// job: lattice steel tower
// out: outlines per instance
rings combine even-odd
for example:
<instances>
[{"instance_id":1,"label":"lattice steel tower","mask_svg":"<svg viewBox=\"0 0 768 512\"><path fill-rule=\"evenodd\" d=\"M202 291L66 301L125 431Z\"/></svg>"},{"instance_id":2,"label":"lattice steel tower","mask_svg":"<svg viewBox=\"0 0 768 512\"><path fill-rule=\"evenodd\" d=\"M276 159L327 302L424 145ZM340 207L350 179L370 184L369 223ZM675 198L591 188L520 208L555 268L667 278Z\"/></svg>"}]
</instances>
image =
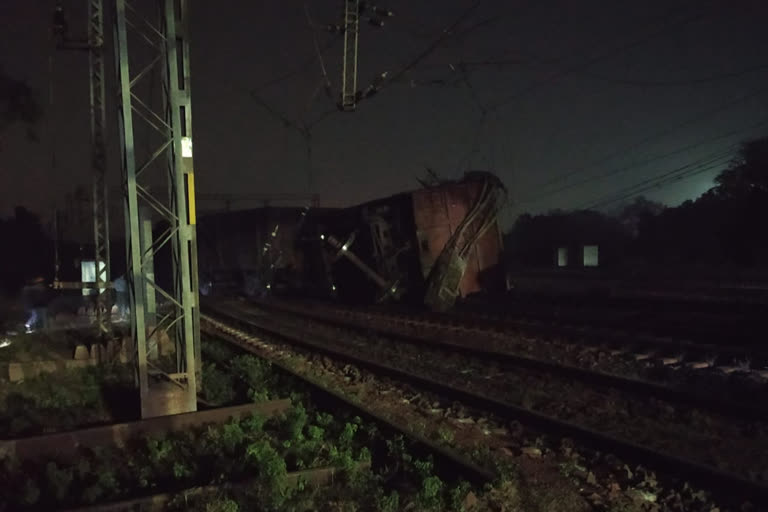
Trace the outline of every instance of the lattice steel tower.
<instances>
[{"instance_id":1,"label":"lattice steel tower","mask_svg":"<svg viewBox=\"0 0 768 512\"><path fill-rule=\"evenodd\" d=\"M100 334L108 334L111 330L111 314L107 291L110 275L110 251L108 202L106 180L105 108L104 61L104 33L103 0L87 0L87 39L72 39L62 0L56 0L53 21L53 32L56 44L55 50L87 52L89 57L89 78L91 137L91 165L93 173L92 209L93 217L94 255L97 328ZM51 73L53 69L53 56L51 62ZM50 98L52 102L53 96L51 88ZM58 281L58 268L55 279Z\"/></svg>"},{"instance_id":2,"label":"lattice steel tower","mask_svg":"<svg viewBox=\"0 0 768 512\"><path fill-rule=\"evenodd\" d=\"M91 162L94 173L93 194L94 248L94 266L95 264L97 302L96 307L97 323L99 334L108 334L111 330L111 305L108 300L107 287L110 277L110 249L108 200L106 178L105 112L104 33L103 0L88 0L88 36L91 136Z\"/></svg>"},{"instance_id":3,"label":"lattice steel tower","mask_svg":"<svg viewBox=\"0 0 768 512\"><path fill-rule=\"evenodd\" d=\"M200 349L199 338L199 309L192 144L187 0L151 0L139 1L115 0L115 29L116 57L120 98L118 104L122 151L122 175L125 194L128 276L143 417L157 414L152 408L153 388L157 385L150 381L150 366L158 371L148 359L148 353L155 350L160 332L165 331L175 338L177 372L167 375L184 390L184 410L196 410L196 391L199 378ZM140 206L149 207L163 229L146 248L141 246ZM160 260L155 258L160 250L170 253L172 281L164 287L157 283L147 270L149 261L160 267ZM153 105L152 88L143 83L152 72L160 68L162 105L158 108ZM139 121L159 142L149 148L137 148L137 126ZM159 298L157 318L146 318L146 298L148 293L156 293ZM156 9L155 20L148 9ZM164 177L167 184L158 186Z\"/></svg>"}]
</instances>

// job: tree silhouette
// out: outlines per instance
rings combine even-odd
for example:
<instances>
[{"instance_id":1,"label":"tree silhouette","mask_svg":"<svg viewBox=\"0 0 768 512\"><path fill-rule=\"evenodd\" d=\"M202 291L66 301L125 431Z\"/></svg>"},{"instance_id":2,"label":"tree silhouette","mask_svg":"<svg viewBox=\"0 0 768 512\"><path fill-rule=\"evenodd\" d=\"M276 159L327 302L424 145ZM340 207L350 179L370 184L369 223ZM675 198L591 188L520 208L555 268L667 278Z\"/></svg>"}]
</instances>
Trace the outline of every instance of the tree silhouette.
<instances>
[{"instance_id":1,"label":"tree silhouette","mask_svg":"<svg viewBox=\"0 0 768 512\"><path fill-rule=\"evenodd\" d=\"M42 114L40 106L36 100L32 89L24 82L11 77L0 67L0 135L13 125L20 123L26 126L28 139L37 140L37 135L35 131L35 127Z\"/></svg>"},{"instance_id":2,"label":"tree silhouette","mask_svg":"<svg viewBox=\"0 0 768 512\"><path fill-rule=\"evenodd\" d=\"M637 197L631 202L623 207L617 214L618 219L628 232L633 236L637 236L643 224L647 222L652 218L660 214L665 208L664 204L650 200L641 195Z\"/></svg>"},{"instance_id":3,"label":"tree silhouette","mask_svg":"<svg viewBox=\"0 0 768 512\"><path fill-rule=\"evenodd\" d=\"M0 239L9 250L0 251L0 291L14 293L29 279L37 276L48 277L52 269L52 244L41 223L39 216L22 207L16 207L13 216L5 219L0 218Z\"/></svg>"},{"instance_id":4,"label":"tree silhouette","mask_svg":"<svg viewBox=\"0 0 768 512\"><path fill-rule=\"evenodd\" d=\"M745 142L742 146L737 157L726 170L720 173L715 179L716 185L715 192L720 195L728 197L742 197L747 194L754 193L768 193L768 137L762 137Z\"/></svg>"},{"instance_id":5,"label":"tree silhouette","mask_svg":"<svg viewBox=\"0 0 768 512\"><path fill-rule=\"evenodd\" d=\"M615 214L615 221L622 228L618 231L612 221L593 212L551 212L545 215L522 215L506 237L507 261L518 266L554 266L553 247L595 243L600 245L601 265L644 265L659 269L692 269L706 271L719 269L729 272L736 269L765 269L768 265L768 238L761 232L762 220L768 218L768 136L744 142L734 161L715 178L715 186L697 199L687 201L676 207L665 207L640 196ZM611 249L613 258L602 259L604 246Z\"/></svg>"}]
</instances>

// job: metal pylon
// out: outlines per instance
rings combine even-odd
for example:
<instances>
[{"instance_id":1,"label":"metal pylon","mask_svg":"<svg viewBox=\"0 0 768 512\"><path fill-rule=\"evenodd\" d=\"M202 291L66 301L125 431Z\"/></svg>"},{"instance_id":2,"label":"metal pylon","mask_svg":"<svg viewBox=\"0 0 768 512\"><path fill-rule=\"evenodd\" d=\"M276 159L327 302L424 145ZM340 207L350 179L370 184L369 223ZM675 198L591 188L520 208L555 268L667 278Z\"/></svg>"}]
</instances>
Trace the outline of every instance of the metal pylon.
<instances>
[{"instance_id":1,"label":"metal pylon","mask_svg":"<svg viewBox=\"0 0 768 512\"><path fill-rule=\"evenodd\" d=\"M151 0L139 1L115 0L115 27L116 57L120 95L118 104L122 149L122 165L126 211L128 278L131 296L133 327L143 417L148 415L148 397L151 386L147 356L149 342L161 331L166 331L176 341L177 371L170 376L186 390L185 410L196 410L196 395L199 367L199 308L197 280L197 258L192 146L187 0ZM172 278L166 290L149 276L146 263L154 260L161 248L170 252ZM142 253L140 211L141 205L150 207L163 230ZM162 77L162 106L157 110L141 81L158 67ZM159 142L153 147L138 151L135 119L156 135ZM159 296L156 326L148 332L146 320L146 290ZM146 14L152 7L158 11L156 21ZM152 192L168 190L164 198ZM163 178L167 179L165 187L157 187Z\"/></svg>"},{"instance_id":2,"label":"metal pylon","mask_svg":"<svg viewBox=\"0 0 768 512\"><path fill-rule=\"evenodd\" d=\"M349 111L355 110L357 99L357 72L359 27L360 11L359 0L344 0L344 48L342 82L342 93L341 104L342 110Z\"/></svg>"},{"instance_id":3,"label":"metal pylon","mask_svg":"<svg viewBox=\"0 0 768 512\"><path fill-rule=\"evenodd\" d=\"M109 216L106 177L105 113L104 34L103 0L88 0L88 38L91 128L91 159L93 174L94 261L96 277L97 311L97 324L100 335L111 332L111 310L107 287L110 277L110 253Z\"/></svg>"}]
</instances>

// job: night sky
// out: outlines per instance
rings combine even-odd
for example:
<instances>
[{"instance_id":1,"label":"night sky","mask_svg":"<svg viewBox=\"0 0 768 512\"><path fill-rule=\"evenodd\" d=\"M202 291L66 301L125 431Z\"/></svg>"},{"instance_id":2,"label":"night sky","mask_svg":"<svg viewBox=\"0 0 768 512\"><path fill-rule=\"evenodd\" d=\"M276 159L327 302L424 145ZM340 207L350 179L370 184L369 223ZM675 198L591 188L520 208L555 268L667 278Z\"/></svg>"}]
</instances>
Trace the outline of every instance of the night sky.
<instances>
[{"instance_id":1,"label":"night sky","mask_svg":"<svg viewBox=\"0 0 768 512\"><path fill-rule=\"evenodd\" d=\"M459 177L465 169L492 170L506 183L514 204L504 212L506 224L520 212L589 206L617 196L636 183L656 184L655 177L690 163L702 162L705 172L644 192L649 197L672 205L704 193L727 157L726 152L740 140L768 133L768 8L763 0L715 1L654 0L643 2L546 0L529 2L512 0L482 0L458 26L459 36L447 39L394 83L360 104L357 113L333 113L312 128L312 160L307 159L306 140L295 128L286 127L248 94L254 89L272 109L288 119L315 119L335 105L322 91L311 100L322 79L302 1L192 1L192 77L195 160L198 191L228 193L319 192L323 206L344 206L414 188L427 165L445 178ZM1 0L0 5L0 63L9 75L30 82L48 114L39 127L40 142L28 141L21 126L4 133L0 155L0 216L19 203L47 215L62 202L63 195L89 181L89 145L87 59L84 55L58 53L55 58L54 107L47 108L51 0ZM381 2L397 14L382 28L361 26L359 82L364 87L380 72L399 73L475 3L471 0ZM340 88L342 43L321 29L320 43L335 93ZM341 0L312 0L307 4L313 21L318 25L339 22ZM75 31L80 30L87 0L64 0ZM110 181L119 184L117 145L110 145ZM112 107L108 113L114 141L116 121ZM51 162L55 142L56 166Z\"/></svg>"}]
</instances>

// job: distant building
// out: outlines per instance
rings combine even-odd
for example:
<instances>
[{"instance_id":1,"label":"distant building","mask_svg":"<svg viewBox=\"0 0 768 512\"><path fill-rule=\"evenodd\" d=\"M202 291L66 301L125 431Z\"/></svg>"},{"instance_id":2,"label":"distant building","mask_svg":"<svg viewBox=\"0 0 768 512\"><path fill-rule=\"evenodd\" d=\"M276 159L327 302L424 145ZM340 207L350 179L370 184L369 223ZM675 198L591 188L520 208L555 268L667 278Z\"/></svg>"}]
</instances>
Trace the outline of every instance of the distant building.
<instances>
[{"instance_id":1,"label":"distant building","mask_svg":"<svg viewBox=\"0 0 768 512\"><path fill-rule=\"evenodd\" d=\"M604 268L623 264L629 256L631 237L619 221L596 212L588 211L558 212L546 215L521 217L510 232L505 243L507 250L507 263L510 270L539 269L561 269L566 270Z\"/></svg>"},{"instance_id":2,"label":"distant building","mask_svg":"<svg viewBox=\"0 0 768 512\"><path fill-rule=\"evenodd\" d=\"M600 267L599 256L599 244L589 244L577 246L560 246L554 248L555 252L556 266L559 268Z\"/></svg>"}]
</instances>

